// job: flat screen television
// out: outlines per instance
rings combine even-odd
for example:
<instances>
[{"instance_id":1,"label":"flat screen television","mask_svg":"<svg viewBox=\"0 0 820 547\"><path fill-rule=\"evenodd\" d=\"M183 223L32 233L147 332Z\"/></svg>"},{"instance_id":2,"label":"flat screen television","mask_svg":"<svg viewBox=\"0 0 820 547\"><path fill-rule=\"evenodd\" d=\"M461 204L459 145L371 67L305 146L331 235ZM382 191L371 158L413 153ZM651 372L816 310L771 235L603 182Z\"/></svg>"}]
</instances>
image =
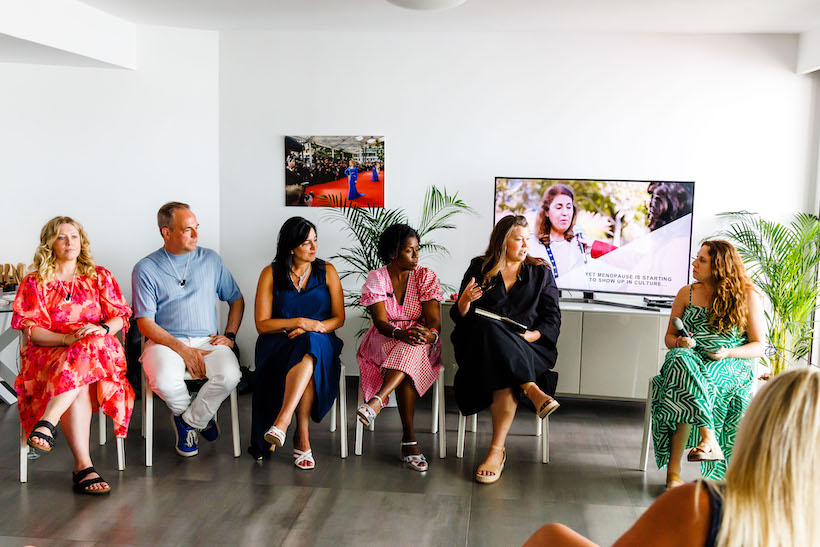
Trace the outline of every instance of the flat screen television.
<instances>
[{"instance_id":1,"label":"flat screen television","mask_svg":"<svg viewBox=\"0 0 820 547\"><path fill-rule=\"evenodd\" d=\"M621 180L555 179L496 177L495 182L495 221L512 214L526 216L530 227L529 255L543 259L551 267L559 289L589 293L614 293L660 297L674 297L679 289L689 282L694 182Z\"/></svg>"}]
</instances>

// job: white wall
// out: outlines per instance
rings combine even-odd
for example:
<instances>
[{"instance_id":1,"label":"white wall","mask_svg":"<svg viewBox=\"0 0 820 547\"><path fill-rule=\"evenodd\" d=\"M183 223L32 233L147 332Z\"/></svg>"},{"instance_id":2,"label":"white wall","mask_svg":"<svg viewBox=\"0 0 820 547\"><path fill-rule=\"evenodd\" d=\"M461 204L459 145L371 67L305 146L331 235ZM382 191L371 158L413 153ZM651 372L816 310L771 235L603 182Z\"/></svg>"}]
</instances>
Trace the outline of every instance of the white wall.
<instances>
[{"instance_id":1,"label":"white wall","mask_svg":"<svg viewBox=\"0 0 820 547\"><path fill-rule=\"evenodd\" d=\"M460 220L463 230L440 238L452 250L453 260L434 266L444 282L456 285L470 258L483 250L492 225L493 176L513 176L685 180L696 180L695 241L714 231L714 213L747 208L777 219L808 208L813 196L812 79L794 74L797 45L796 36L414 33L271 33L227 32L220 37L221 249L251 305L259 272L272 258L277 230L287 217L300 213L316 222L322 211L283 207L283 135L386 134L387 207L405 206L414 216L426 186L432 183L459 192L482 215ZM320 255L327 257L344 243L334 228L320 223ZM250 305L240 337L246 362L250 364L255 336ZM353 336L359 321L350 321L344 330L346 365L355 371Z\"/></svg>"},{"instance_id":2,"label":"white wall","mask_svg":"<svg viewBox=\"0 0 820 547\"><path fill-rule=\"evenodd\" d=\"M31 262L42 225L55 215L70 215L88 230L96 262L111 269L130 298L130 271L137 260L162 245L156 225L156 211L162 203L174 199L190 202L202 226L201 244L218 249L219 243L218 36L217 32L139 27L137 35L139 69L133 70L0 63L0 128L0 204L0 262Z\"/></svg>"}]
</instances>

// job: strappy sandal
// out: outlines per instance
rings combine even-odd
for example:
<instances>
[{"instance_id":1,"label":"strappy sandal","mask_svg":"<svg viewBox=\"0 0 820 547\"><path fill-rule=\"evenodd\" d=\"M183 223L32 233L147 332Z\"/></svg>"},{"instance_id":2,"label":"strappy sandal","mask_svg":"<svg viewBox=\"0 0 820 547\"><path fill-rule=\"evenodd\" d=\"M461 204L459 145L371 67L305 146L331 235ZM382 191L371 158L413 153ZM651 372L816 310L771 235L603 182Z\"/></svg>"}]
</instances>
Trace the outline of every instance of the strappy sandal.
<instances>
[{"instance_id":1,"label":"strappy sandal","mask_svg":"<svg viewBox=\"0 0 820 547\"><path fill-rule=\"evenodd\" d=\"M691 462L716 461L721 461L725 459L722 451L718 445L716 450L710 443L703 441L695 447L691 449L687 456L687 460Z\"/></svg>"},{"instance_id":2,"label":"strappy sandal","mask_svg":"<svg viewBox=\"0 0 820 547\"><path fill-rule=\"evenodd\" d=\"M401 461L407 465L412 470L420 472L424 472L428 470L429 466L425 456L422 454L410 454L406 455L402 454ZM410 442L402 442L401 447L410 446L414 446L418 444L417 440Z\"/></svg>"},{"instance_id":3,"label":"strappy sandal","mask_svg":"<svg viewBox=\"0 0 820 547\"><path fill-rule=\"evenodd\" d=\"M684 485L685 483L680 475L676 473L672 472L668 472L666 480L666 489L669 490L676 487Z\"/></svg>"},{"instance_id":4,"label":"strappy sandal","mask_svg":"<svg viewBox=\"0 0 820 547\"><path fill-rule=\"evenodd\" d=\"M27 441L28 446L43 452L50 452L53 448L57 435L56 430L56 426L45 420L39 420L34 426L30 435L28 436ZM51 436L50 436L35 430L40 427L46 427L51 432ZM40 439L46 442L48 446L44 446L33 441L35 438Z\"/></svg>"},{"instance_id":5,"label":"strappy sandal","mask_svg":"<svg viewBox=\"0 0 820 547\"><path fill-rule=\"evenodd\" d=\"M313 456L312 449L308 449L307 451L302 451L294 448L293 453L294 465L298 468L304 470L311 470L315 468L315 460Z\"/></svg>"},{"instance_id":6,"label":"strappy sandal","mask_svg":"<svg viewBox=\"0 0 820 547\"><path fill-rule=\"evenodd\" d=\"M268 431L264 435L264 439L273 446L277 446L281 447L284 445L286 437L286 433L274 425L272 425Z\"/></svg>"},{"instance_id":7,"label":"strappy sandal","mask_svg":"<svg viewBox=\"0 0 820 547\"><path fill-rule=\"evenodd\" d=\"M546 394L543 395L547 398L545 400L537 410L537 414L540 419L544 419L553 413L561 405L558 401L552 397ZM529 389L527 390L523 390L525 396L529 397Z\"/></svg>"},{"instance_id":8,"label":"strappy sandal","mask_svg":"<svg viewBox=\"0 0 820 547\"><path fill-rule=\"evenodd\" d=\"M102 495L109 494L111 490L110 486L100 489L89 489L90 485L101 483L108 483L101 476L91 479L85 479L90 473L96 473L96 469L92 466L72 474L73 490L77 493L89 495Z\"/></svg>"},{"instance_id":9,"label":"strappy sandal","mask_svg":"<svg viewBox=\"0 0 820 547\"><path fill-rule=\"evenodd\" d=\"M491 484L498 481L504 469L507 457L505 447L501 446L491 445L491 449L501 450L503 453L503 458L501 463L497 470L492 470L486 467L482 468L481 466L477 469L475 478L478 483L485 484ZM478 473L483 471L491 473L490 474L484 475Z\"/></svg>"},{"instance_id":10,"label":"strappy sandal","mask_svg":"<svg viewBox=\"0 0 820 547\"><path fill-rule=\"evenodd\" d=\"M369 427L371 423L376 417L378 413L371 407L366 403L364 403L358 407L357 412L357 416L359 420L365 427ZM371 398L376 399L380 402L380 411L384 406L384 402L380 396L375 395Z\"/></svg>"}]
</instances>

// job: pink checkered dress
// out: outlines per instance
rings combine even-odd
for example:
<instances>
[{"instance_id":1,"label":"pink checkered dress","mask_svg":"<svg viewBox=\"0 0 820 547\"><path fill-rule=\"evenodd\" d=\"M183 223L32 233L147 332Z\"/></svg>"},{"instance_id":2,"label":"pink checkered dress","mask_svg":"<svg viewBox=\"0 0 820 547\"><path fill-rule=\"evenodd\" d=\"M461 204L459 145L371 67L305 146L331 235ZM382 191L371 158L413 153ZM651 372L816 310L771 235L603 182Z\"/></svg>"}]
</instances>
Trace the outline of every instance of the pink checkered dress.
<instances>
[{"instance_id":1,"label":"pink checkered dress","mask_svg":"<svg viewBox=\"0 0 820 547\"><path fill-rule=\"evenodd\" d=\"M360 379L365 402L371 399L382 386L384 369L400 370L410 376L420 397L429 389L438 377L440 365L441 342L416 346L387 337L378 332L374 325L365 334L357 352L357 360L360 370ZM442 299L440 287L435 273L427 268L419 266L410 272L403 306L398 304L387 267L371 271L362 289L361 303L365 306L384 301L389 323L394 326L405 329L419 323L422 313L422 302Z\"/></svg>"}]
</instances>

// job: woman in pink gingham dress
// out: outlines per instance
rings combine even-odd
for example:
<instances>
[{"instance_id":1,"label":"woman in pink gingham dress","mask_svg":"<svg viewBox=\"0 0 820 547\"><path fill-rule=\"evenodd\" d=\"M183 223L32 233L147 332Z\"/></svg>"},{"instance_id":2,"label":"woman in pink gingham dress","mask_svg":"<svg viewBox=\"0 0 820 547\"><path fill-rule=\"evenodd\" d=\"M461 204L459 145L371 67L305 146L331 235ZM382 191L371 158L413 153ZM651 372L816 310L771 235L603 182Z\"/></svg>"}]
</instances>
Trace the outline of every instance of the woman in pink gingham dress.
<instances>
[{"instance_id":1,"label":"woman in pink gingham dress","mask_svg":"<svg viewBox=\"0 0 820 547\"><path fill-rule=\"evenodd\" d=\"M416 441L413 422L416 400L431 387L439 375L441 346L439 339L441 290L435 273L430 269L418 266L418 235L409 225L395 224L385 230L379 240L379 256L386 266L370 272L362 290L361 304L369 308L374 323L364 336L357 353L364 404L357 410L358 419L368 426L387 402L391 392L396 391L403 430L401 459L412 469L426 472L428 465Z\"/></svg>"}]
</instances>

